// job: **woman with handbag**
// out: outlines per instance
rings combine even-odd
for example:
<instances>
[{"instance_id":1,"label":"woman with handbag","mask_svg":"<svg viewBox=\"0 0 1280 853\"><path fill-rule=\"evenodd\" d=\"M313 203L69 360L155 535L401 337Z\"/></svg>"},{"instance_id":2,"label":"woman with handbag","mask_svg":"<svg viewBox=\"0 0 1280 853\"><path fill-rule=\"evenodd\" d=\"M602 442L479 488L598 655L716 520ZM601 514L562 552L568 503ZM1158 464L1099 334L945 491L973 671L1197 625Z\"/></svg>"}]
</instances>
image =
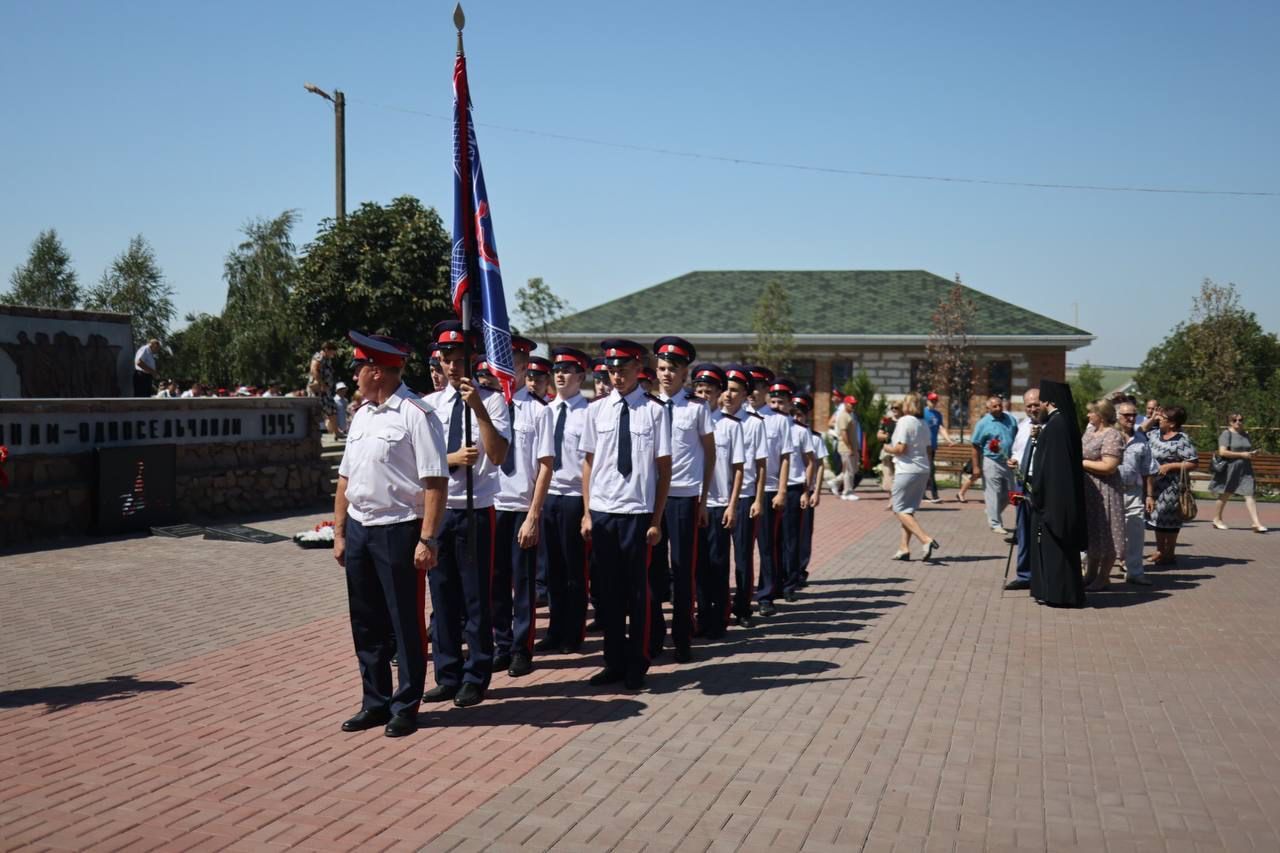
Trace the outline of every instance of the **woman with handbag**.
<instances>
[{"instance_id":1,"label":"woman with handbag","mask_svg":"<svg viewBox=\"0 0 1280 853\"><path fill-rule=\"evenodd\" d=\"M1174 551L1183 522L1195 517L1194 498L1190 491L1189 473L1197 468L1197 451L1190 439L1181 429L1186 419L1186 409L1176 405L1163 408L1159 427L1148 436L1153 458L1159 467L1155 482L1155 507L1147 522L1156 535L1156 551L1150 559L1154 565L1169 565L1175 563Z\"/></svg>"},{"instance_id":2,"label":"woman with handbag","mask_svg":"<svg viewBox=\"0 0 1280 853\"><path fill-rule=\"evenodd\" d=\"M1252 520L1252 529L1260 534L1268 531L1260 522L1254 497L1255 487L1252 464L1252 460L1258 451L1253 449L1248 434L1244 429L1244 418L1240 413L1230 415L1228 428L1221 433L1218 440L1218 448L1211 464L1211 474L1210 491L1218 496L1212 525L1219 530L1229 529L1222 519L1225 506L1234 493L1242 496Z\"/></svg>"}]
</instances>

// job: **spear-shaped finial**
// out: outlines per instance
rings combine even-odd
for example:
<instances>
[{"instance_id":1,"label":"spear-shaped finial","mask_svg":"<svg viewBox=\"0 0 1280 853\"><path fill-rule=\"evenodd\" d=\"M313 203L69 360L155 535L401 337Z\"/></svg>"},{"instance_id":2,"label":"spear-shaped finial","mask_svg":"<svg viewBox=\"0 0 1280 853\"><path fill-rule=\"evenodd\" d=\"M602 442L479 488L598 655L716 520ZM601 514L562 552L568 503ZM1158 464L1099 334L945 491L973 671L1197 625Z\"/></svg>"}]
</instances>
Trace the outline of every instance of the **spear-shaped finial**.
<instances>
[{"instance_id":1,"label":"spear-shaped finial","mask_svg":"<svg viewBox=\"0 0 1280 853\"><path fill-rule=\"evenodd\" d=\"M456 4L453 16L453 21L457 30L457 55L460 56L464 55L462 31L465 25L465 16L462 8L460 2Z\"/></svg>"}]
</instances>

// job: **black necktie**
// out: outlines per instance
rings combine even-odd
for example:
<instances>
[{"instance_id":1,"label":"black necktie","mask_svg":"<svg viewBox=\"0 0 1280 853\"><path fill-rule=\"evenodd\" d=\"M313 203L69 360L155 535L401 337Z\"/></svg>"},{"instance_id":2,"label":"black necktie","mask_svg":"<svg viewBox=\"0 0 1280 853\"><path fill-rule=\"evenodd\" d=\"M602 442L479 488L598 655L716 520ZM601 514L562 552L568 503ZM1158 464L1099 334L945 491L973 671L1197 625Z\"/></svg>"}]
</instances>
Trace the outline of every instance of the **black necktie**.
<instances>
[{"instance_id":1,"label":"black necktie","mask_svg":"<svg viewBox=\"0 0 1280 853\"><path fill-rule=\"evenodd\" d=\"M447 442L446 453L453 453L461 448L463 423L463 401L461 395L457 394L454 400L450 417L449 432ZM454 472L458 465L449 465L449 472Z\"/></svg>"},{"instance_id":2,"label":"black necktie","mask_svg":"<svg viewBox=\"0 0 1280 853\"><path fill-rule=\"evenodd\" d=\"M674 405L674 399L668 399L664 404L667 410L668 418L667 426L668 438L672 438L673 421L674 417L673 413Z\"/></svg>"},{"instance_id":3,"label":"black necktie","mask_svg":"<svg viewBox=\"0 0 1280 853\"><path fill-rule=\"evenodd\" d=\"M516 471L516 458L517 454L514 440L515 432L515 411L514 400L510 400L508 404L509 421L511 430L512 440L509 445L508 451L501 468L504 474L511 476Z\"/></svg>"},{"instance_id":4,"label":"black necktie","mask_svg":"<svg viewBox=\"0 0 1280 853\"><path fill-rule=\"evenodd\" d=\"M558 471L562 466L562 449L567 411L567 403L562 401L560 405L554 429L554 447L553 470Z\"/></svg>"},{"instance_id":5,"label":"black necktie","mask_svg":"<svg viewBox=\"0 0 1280 853\"><path fill-rule=\"evenodd\" d=\"M618 456L617 463L618 471L624 478L629 477L632 472L632 457L629 406L625 398L621 402L621 411L618 424Z\"/></svg>"}]
</instances>

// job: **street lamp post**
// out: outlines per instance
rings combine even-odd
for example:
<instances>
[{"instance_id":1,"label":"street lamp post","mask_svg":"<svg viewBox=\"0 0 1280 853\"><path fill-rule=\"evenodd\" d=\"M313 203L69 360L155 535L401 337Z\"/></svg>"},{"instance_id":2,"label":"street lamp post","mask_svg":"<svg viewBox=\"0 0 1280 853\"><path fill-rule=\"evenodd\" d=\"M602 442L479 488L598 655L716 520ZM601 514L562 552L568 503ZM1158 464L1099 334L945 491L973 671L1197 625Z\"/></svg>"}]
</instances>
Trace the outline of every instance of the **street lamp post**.
<instances>
[{"instance_id":1,"label":"street lamp post","mask_svg":"<svg viewBox=\"0 0 1280 853\"><path fill-rule=\"evenodd\" d=\"M336 216L338 223L345 222L345 97L342 91L335 89L332 95L309 82L303 85L305 90L322 97L333 104L335 117L335 152Z\"/></svg>"}]
</instances>

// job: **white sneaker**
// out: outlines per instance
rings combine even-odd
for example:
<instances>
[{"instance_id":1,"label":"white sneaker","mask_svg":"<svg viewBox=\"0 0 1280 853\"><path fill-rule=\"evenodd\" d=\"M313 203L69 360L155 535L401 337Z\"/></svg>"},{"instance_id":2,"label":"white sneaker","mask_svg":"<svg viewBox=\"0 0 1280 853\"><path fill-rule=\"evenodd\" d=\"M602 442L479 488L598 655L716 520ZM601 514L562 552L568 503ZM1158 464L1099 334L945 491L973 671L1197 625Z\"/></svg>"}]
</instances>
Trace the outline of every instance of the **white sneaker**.
<instances>
[{"instance_id":1,"label":"white sneaker","mask_svg":"<svg viewBox=\"0 0 1280 853\"><path fill-rule=\"evenodd\" d=\"M850 493L841 495L841 500L850 501L858 501L859 497L856 495Z\"/></svg>"},{"instance_id":2,"label":"white sneaker","mask_svg":"<svg viewBox=\"0 0 1280 853\"><path fill-rule=\"evenodd\" d=\"M993 525L991 528L991 531L999 535L1005 535L1009 532L1001 526L997 525Z\"/></svg>"}]
</instances>

